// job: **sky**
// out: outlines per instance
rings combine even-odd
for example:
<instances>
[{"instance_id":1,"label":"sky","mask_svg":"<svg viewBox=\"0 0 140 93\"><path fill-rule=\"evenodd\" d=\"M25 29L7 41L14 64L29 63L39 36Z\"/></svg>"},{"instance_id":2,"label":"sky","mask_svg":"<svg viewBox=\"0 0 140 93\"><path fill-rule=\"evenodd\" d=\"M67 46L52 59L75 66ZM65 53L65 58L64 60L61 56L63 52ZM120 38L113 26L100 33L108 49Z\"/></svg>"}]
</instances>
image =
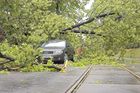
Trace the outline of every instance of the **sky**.
<instances>
[{"instance_id":1,"label":"sky","mask_svg":"<svg viewBox=\"0 0 140 93\"><path fill-rule=\"evenodd\" d=\"M94 2L94 0L89 0L89 2L85 5L85 9L88 10L89 10ZM81 21L83 21L87 19L89 17L86 16L86 12L85 15L82 19ZM82 0L82 1L83 1L84 0Z\"/></svg>"},{"instance_id":2,"label":"sky","mask_svg":"<svg viewBox=\"0 0 140 93\"><path fill-rule=\"evenodd\" d=\"M88 4L86 6L85 4L85 9L88 9L86 10L90 9L94 1L95 0L89 0Z\"/></svg>"},{"instance_id":3,"label":"sky","mask_svg":"<svg viewBox=\"0 0 140 93\"><path fill-rule=\"evenodd\" d=\"M95 0L88 0L88 3L84 6L86 10L88 10L92 7L92 3L93 4ZM84 21L88 18L87 13L86 14L83 10L84 15L81 21L81 19L77 21L82 22ZM84 0L79 0L82 2L84 2ZM79 11L78 9L77 12Z\"/></svg>"}]
</instances>

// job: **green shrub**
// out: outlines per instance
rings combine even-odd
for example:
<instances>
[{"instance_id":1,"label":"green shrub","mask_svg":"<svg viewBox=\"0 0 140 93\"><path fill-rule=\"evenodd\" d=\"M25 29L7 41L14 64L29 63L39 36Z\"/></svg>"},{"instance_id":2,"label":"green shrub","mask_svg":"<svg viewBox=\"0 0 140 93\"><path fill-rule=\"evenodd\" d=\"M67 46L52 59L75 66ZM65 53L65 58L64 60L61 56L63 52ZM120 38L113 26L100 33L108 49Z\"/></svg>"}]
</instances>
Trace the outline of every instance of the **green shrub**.
<instances>
[{"instance_id":1,"label":"green shrub","mask_svg":"<svg viewBox=\"0 0 140 93\"><path fill-rule=\"evenodd\" d=\"M78 66L82 67L93 64L94 65L107 65L118 66L119 64L116 60L104 54L100 55L94 54L89 57L85 58L84 58L78 61L73 63L72 65L74 66Z\"/></svg>"},{"instance_id":2,"label":"green shrub","mask_svg":"<svg viewBox=\"0 0 140 93\"><path fill-rule=\"evenodd\" d=\"M28 44L23 44L19 46L20 45L16 46L18 45L10 45L6 42L2 43L0 47L0 51L5 55L9 56L15 59L16 60L7 64L4 65L10 68L25 67L26 67L30 66L36 62L35 59L36 61L36 56L40 55L40 53L41 49L39 48L33 48L33 46Z\"/></svg>"}]
</instances>

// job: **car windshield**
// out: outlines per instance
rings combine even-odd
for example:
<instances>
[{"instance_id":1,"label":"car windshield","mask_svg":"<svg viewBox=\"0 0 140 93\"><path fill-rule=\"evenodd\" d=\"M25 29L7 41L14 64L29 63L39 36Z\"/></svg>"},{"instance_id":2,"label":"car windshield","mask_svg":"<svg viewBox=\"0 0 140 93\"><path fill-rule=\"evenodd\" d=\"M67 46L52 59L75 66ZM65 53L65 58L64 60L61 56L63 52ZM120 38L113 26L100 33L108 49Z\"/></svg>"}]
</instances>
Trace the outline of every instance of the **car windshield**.
<instances>
[{"instance_id":1,"label":"car windshield","mask_svg":"<svg viewBox=\"0 0 140 93\"><path fill-rule=\"evenodd\" d=\"M46 47L43 49L47 50L51 50L49 49L54 50L63 50L65 48L63 47Z\"/></svg>"},{"instance_id":2,"label":"car windshield","mask_svg":"<svg viewBox=\"0 0 140 93\"><path fill-rule=\"evenodd\" d=\"M46 48L64 48L66 45L65 41L61 41L57 42L50 42L46 44L45 43L43 47Z\"/></svg>"}]
</instances>

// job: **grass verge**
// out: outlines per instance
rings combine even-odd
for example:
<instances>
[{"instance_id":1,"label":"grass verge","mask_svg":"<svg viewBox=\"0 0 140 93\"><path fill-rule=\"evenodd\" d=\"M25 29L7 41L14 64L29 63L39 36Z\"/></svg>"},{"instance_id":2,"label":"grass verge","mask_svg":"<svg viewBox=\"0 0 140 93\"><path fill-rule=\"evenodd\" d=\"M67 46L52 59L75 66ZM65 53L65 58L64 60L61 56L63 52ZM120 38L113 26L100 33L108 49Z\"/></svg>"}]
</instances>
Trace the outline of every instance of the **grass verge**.
<instances>
[{"instance_id":1,"label":"grass verge","mask_svg":"<svg viewBox=\"0 0 140 93\"><path fill-rule=\"evenodd\" d=\"M133 58L140 58L140 48L136 48L134 49L127 49L125 54L124 57Z\"/></svg>"}]
</instances>

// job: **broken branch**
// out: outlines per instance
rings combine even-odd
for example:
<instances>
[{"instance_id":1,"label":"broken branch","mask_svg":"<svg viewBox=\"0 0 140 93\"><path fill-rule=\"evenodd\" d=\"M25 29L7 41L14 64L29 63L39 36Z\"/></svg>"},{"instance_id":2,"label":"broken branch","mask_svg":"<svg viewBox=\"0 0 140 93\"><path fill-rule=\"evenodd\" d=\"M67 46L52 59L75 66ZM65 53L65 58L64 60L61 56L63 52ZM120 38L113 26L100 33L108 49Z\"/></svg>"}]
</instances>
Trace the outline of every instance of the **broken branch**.
<instances>
[{"instance_id":1,"label":"broken branch","mask_svg":"<svg viewBox=\"0 0 140 93\"><path fill-rule=\"evenodd\" d=\"M95 17L96 18L91 18L83 22L73 25L70 27L63 29L62 31L72 30L73 29L81 26L89 23L95 20L96 19L105 17L110 15L114 15L116 13L108 13L104 14L101 14Z\"/></svg>"}]
</instances>

